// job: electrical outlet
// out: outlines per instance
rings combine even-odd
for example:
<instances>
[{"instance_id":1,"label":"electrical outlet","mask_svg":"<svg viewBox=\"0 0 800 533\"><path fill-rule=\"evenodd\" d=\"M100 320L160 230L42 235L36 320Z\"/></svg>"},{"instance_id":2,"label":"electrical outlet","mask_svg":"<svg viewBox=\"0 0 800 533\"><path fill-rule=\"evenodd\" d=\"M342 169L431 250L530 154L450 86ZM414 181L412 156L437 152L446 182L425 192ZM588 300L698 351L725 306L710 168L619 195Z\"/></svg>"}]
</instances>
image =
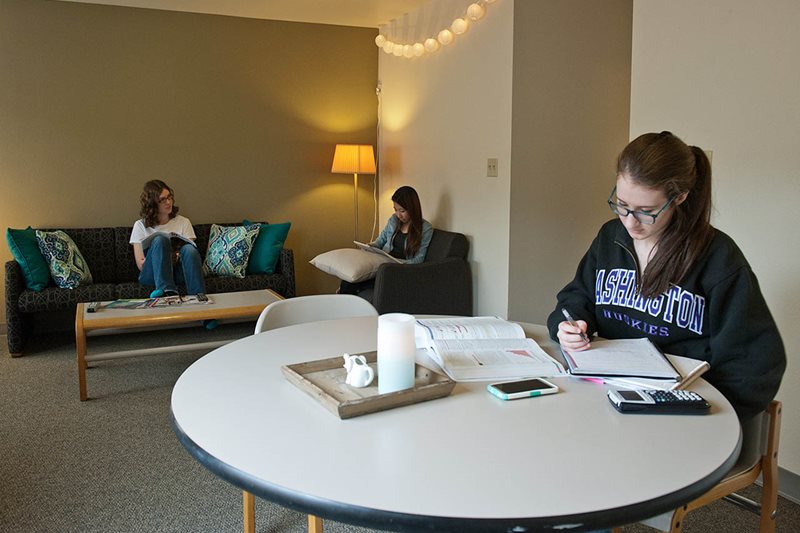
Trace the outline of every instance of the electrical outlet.
<instances>
[{"instance_id":1,"label":"electrical outlet","mask_svg":"<svg viewBox=\"0 0 800 533\"><path fill-rule=\"evenodd\" d=\"M498 158L487 158L487 177L498 177Z\"/></svg>"}]
</instances>

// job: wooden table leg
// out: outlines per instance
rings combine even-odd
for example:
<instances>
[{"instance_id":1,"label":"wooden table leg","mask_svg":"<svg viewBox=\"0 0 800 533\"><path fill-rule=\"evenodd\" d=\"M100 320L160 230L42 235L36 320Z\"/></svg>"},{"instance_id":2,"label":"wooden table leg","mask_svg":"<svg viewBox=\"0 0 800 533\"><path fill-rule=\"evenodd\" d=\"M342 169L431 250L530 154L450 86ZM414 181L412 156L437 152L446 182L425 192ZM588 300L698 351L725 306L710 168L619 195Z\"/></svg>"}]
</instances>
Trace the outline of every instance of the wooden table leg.
<instances>
[{"instance_id":1,"label":"wooden table leg","mask_svg":"<svg viewBox=\"0 0 800 533\"><path fill-rule=\"evenodd\" d=\"M244 533L255 533L255 502L253 494L243 490L243 509Z\"/></svg>"},{"instance_id":2,"label":"wooden table leg","mask_svg":"<svg viewBox=\"0 0 800 533\"><path fill-rule=\"evenodd\" d=\"M308 514L308 529L309 533L323 533L323 520L316 516Z\"/></svg>"},{"instance_id":3,"label":"wooden table leg","mask_svg":"<svg viewBox=\"0 0 800 533\"><path fill-rule=\"evenodd\" d=\"M87 351L86 340L86 334L83 323L84 303L78 303L76 313L75 327L76 343L76 351L78 371L80 398L81 401L87 401L86 369L87 365L85 359Z\"/></svg>"}]
</instances>

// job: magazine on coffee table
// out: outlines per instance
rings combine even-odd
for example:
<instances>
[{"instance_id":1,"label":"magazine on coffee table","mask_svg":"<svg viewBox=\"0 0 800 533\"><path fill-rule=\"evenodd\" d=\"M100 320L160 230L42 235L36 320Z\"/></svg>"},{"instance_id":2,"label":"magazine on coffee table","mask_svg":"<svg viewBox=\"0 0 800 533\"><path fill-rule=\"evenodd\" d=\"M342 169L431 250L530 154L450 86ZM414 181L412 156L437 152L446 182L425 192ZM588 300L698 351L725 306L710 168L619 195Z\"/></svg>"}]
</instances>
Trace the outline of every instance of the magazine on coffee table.
<instances>
[{"instance_id":1,"label":"magazine on coffee table","mask_svg":"<svg viewBox=\"0 0 800 533\"><path fill-rule=\"evenodd\" d=\"M533 339L527 338L521 326L497 317L458 317L438 319L420 319L415 323L417 348L425 348L430 356L450 378L456 381L488 381L535 377L553 377L567 374L563 365L547 354Z\"/></svg>"},{"instance_id":2,"label":"magazine on coffee table","mask_svg":"<svg viewBox=\"0 0 800 533\"><path fill-rule=\"evenodd\" d=\"M181 305L193 305L197 304L202 305L213 303L210 297L204 301L199 301L196 295L176 296L167 296L156 298L132 299L120 299L112 301L102 305L102 308L109 309L137 309L160 308Z\"/></svg>"},{"instance_id":3,"label":"magazine on coffee table","mask_svg":"<svg viewBox=\"0 0 800 533\"><path fill-rule=\"evenodd\" d=\"M379 248L373 247L368 244L357 241L353 241L356 246L360 249L367 252L376 254L381 255L397 263L403 263L403 261L399 259L392 256L383 250Z\"/></svg>"}]
</instances>

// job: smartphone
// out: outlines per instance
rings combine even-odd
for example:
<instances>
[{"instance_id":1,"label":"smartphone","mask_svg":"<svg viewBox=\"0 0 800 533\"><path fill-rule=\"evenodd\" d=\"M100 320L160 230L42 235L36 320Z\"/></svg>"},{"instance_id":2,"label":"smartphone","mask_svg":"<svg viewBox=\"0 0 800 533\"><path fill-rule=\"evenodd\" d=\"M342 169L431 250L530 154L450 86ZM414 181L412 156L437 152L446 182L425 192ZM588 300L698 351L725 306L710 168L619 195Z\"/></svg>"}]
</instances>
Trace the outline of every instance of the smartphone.
<instances>
[{"instance_id":1,"label":"smartphone","mask_svg":"<svg viewBox=\"0 0 800 533\"><path fill-rule=\"evenodd\" d=\"M509 400L557 393L559 389L557 386L550 382L540 378L533 378L524 380L490 384L486 389L492 394L503 400Z\"/></svg>"}]
</instances>

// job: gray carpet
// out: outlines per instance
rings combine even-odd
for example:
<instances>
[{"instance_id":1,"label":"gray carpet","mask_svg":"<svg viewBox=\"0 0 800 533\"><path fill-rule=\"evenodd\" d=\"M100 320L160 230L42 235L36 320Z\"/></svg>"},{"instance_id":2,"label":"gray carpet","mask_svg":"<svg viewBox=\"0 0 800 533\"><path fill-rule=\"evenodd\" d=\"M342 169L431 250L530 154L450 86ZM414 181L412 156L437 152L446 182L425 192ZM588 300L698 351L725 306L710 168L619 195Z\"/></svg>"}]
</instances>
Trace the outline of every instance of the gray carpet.
<instances>
[{"instance_id":1,"label":"gray carpet","mask_svg":"<svg viewBox=\"0 0 800 533\"><path fill-rule=\"evenodd\" d=\"M90 401L79 402L73 338L67 334L36 339L28 355L13 359L8 355L4 336L0 340L0 532L242 532L241 491L219 479L195 462L179 444L169 424L170 389L178 377L201 353L136 358L98 364L86 373ZM252 324L223 325L211 333L199 328L170 331L89 338L89 352L157 345L166 337L174 344L243 336L252 332ZM724 501L689 514L684 529L687 533L757 531L758 518ZM255 527L262 533L306 531L306 516L257 498ZM779 506L778 531L800 531L800 506L781 498ZM332 533L364 533L372 531L326 520L325 531ZM654 531L642 526L627 526L623 531L633 533ZM758 497L758 487L750 489L750 497Z\"/></svg>"}]
</instances>

